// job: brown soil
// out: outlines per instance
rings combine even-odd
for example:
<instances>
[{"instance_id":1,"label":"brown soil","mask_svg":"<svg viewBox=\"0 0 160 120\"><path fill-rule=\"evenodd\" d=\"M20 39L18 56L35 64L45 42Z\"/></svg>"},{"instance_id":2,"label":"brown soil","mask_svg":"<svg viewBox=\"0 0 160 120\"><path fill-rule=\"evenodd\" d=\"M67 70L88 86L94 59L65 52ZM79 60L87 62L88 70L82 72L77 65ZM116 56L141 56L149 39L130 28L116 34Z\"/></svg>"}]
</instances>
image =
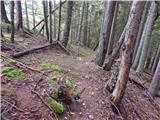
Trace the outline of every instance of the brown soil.
<instances>
[{"instance_id":1,"label":"brown soil","mask_svg":"<svg viewBox=\"0 0 160 120\"><path fill-rule=\"evenodd\" d=\"M128 82L126 92L122 102L120 112L121 110L121 115L116 115L112 110L110 106L110 100L109 102L110 93L106 92L104 88L106 82L109 78L111 76L111 72L107 72L103 70L90 61L94 58L95 52L91 53L90 56L84 57L79 57L75 56L67 55L57 46L54 48L49 48L37 51L31 54L15 59L33 68L40 69L39 65L39 61L50 60L66 69L70 69L75 70L77 74L74 78L74 83L81 89L85 88L85 90L82 94L79 100L75 101L73 109L71 109L61 116L57 115L58 119L73 120L91 120L89 119L98 120L122 120L120 119L129 120L160 120L160 112L158 112L145 94L145 91L141 88L130 82ZM2 76L2 90L7 89L13 92L17 96L15 105L24 111L20 111L13 107L7 112L3 114L3 119L10 120L31 120L35 119L38 120L56 120L56 119L49 109L46 107L39 97L30 91L37 85L36 91L42 96L50 93L50 91L58 86L58 83L54 84L49 84L46 80L46 76L36 72L29 70L25 70L26 75L24 79L20 78L7 78L7 82L5 76ZM33 46L42 44L44 40L40 38L24 38L26 39L17 36L18 41L24 41L18 43L22 46L26 45L23 49L29 46ZM2 100L2 107L7 108L9 106ZM44 72L48 75L52 74L50 71L42 70ZM156 98L156 102L160 104L160 98ZM9 99L3 96L1 97L5 100ZM145 80L150 81L146 79L152 79L146 76ZM10 51L5 53L14 53ZM62 74L63 77L67 74Z\"/></svg>"}]
</instances>

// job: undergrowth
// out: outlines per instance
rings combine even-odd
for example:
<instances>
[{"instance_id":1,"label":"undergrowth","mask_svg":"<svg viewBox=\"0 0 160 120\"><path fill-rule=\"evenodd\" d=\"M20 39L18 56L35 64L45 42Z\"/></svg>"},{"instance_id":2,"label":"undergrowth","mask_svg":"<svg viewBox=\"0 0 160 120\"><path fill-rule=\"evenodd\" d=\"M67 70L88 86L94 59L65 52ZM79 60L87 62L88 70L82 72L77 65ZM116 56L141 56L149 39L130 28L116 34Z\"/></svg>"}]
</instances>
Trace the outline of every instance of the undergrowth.
<instances>
[{"instance_id":1,"label":"undergrowth","mask_svg":"<svg viewBox=\"0 0 160 120\"><path fill-rule=\"evenodd\" d=\"M54 62L48 61L41 61L40 64L41 68L45 69L49 69L56 72L61 72L62 71L62 67L58 65L53 63Z\"/></svg>"},{"instance_id":2,"label":"undergrowth","mask_svg":"<svg viewBox=\"0 0 160 120\"><path fill-rule=\"evenodd\" d=\"M2 67L1 70L1 72L7 76L8 77L16 77L21 78L25 77L25 73L21 70L15 69L11 67Z\"/></svg>"}]
</instances>

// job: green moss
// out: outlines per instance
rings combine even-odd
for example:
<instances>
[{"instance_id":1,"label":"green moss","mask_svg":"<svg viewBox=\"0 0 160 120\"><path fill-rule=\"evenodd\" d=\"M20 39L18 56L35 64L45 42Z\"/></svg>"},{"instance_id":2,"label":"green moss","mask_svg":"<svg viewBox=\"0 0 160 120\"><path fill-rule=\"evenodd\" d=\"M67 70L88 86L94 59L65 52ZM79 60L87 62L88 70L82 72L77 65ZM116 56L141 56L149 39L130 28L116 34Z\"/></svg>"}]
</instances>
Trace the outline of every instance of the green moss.
<instances>
[{"instance_id":1,"label":"green moss","mask_svg":"<svg viewBox=\"0 0 160 120\"><path fill-rule=\"evenodd\" d=\"M40 66L44 69L49 69L53 71L60 72L62 71L62 67L58 65L53 63L50 61L42 61L40 64Z\"/></svg>"},{"instance_id":2,"label":"green moss","mask_svg":"<svg viewBox=\"0 0 160 120\"><path fill-rule=\"evenodd\" d=\"M15 100L16 100L17 97L15 97L17 96L10 91L8 90L2 90L1 92L1 96L6 96L11 98Z\"/></svg>"},{"instance_id":3,"label":"green moss","mask_svg":"<svg viewBox=\"0 0 160 120\"><path fill-rule=\"evenodd\" d=\"M56 113L61 114L64 112L64 106L63 105L59 103L55 100L50 97L45 97L45 101L49 104L48 105L52 106L51 107Z\"/></svg>"},{"instance_id":4,"label":"green moss","mask_svg":"<svg viewBox=\"0 0 160 120\"><path fill-rule=\"evenodd\" d=\"M73 88L74 87L73 82L71 79L66 79L65 82L65 86L69 88Z\"/></svg>"},{"instance_id":5,"label":"green moss","mask_svg":"<svg viewBox=\"0 0 160 120\"><path fill-rule=\"evenodd\" d=\"M5 60L5 63L10 64L16 64L16 61L11 59L7 59L9 60Z\"/></svg>"},{"instance_id":6,"label":"green moss","mask_svg":"<svg viewBox=\"0 0 160 120\"><path fill-rule=\"evenodd\" d=\"M47 81L50 83L51 83L58 80L59 79L55 76L49 76L51 77L47 77Z\"/></svg>"},{"instance_id":7,"label":"green moss","mask_svg":"<svg viewBox=\"0 0 160 120\"><path fill-rule=\"evenodd\" d=\"M2 74L3 73L8 77L16 77L23 78L25 75L25 73L21 70L14 69L10 67L2 67L1 70Z\"/></svg>"}]
</instances>

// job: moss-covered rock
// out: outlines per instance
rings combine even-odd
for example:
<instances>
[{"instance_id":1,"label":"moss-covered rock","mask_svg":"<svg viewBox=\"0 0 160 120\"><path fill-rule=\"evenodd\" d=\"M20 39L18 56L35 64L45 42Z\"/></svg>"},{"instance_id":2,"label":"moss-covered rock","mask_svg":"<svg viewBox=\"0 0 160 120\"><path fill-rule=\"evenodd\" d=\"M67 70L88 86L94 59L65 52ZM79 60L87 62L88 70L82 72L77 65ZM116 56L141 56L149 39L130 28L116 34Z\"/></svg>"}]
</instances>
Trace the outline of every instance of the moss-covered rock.
<instances>
[{"instance_id":1,"label":"moss-covered rock","mask_svg":"<svg viewBox=\"0 0 160 120\"><path fill-rule=\"evenodd\" d=\"M45 101L49 104L48 105L52 106L51 107L56 113L61 114L64 112L64 106L60 103L50 97L45 97Z\"/></svg>"}]
</instances>

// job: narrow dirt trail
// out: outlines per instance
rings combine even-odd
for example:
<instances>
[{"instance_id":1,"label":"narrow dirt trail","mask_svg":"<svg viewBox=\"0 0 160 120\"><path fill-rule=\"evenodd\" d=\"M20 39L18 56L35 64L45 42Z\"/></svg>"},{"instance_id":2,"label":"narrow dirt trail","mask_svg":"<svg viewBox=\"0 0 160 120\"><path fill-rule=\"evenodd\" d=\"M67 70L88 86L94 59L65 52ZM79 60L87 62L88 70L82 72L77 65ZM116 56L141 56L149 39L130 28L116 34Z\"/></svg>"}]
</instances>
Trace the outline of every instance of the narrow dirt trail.
<instances>
[{"instance_id":1,"label":"narrow dirt trail","mask_svg":"<svg viewBox=\"0 0 160 120\"><path fill-rule=\"evenodd\" d=\"M81 89L85 88L85 90L81 95L75 110L66 120L123 120L121 119L128 120L159 120L160 116L159 112L155 109L148 99L143 93L144 93L143 89L139 88L135 85L129 82L128 81L126 92L121 105L122 116L119 116L112 112L109 101L110 93L105 91L104 87L107 81L111 75L111 71L106 72L101 68L94 64L92 61L94 58L95 52L90 53L87 57L78 57L74 55L66 55L62 50L53 48L48 48L50 49L40 50L35 52L19 58L17 60L33 68L40 69L40 65L39 62L42 61L49 60L56 64L61 66L65 69L72 69L77 73L74 79L74 83ZM51 115L51 111L47 108L37 96L31 92L36 83L41 79L44 79L38 86L37 90L42 97L45 93L49 93L54 88L56 88L55 84L47 84L47 77L32 71L28 70L24 72L26 72L26 76L24 79L20 78L10 78L6 83L2 83L2 89L7 89L11 91L16 94L17 98L17 103L16 105L20 108L24 110L24 112L19 112L15 110L15 109L5 115L11 120L18 119L29 119L43 120L41 119L49 120L53 120L55 119L53 115ZM65 119L65 116L61 116L58 120ZM49 74L52 74L47 71L43 71ZM5 78L2 77L2 81L5 81ZM36 110L33 113L32 110Z\"/></svg>"}]
</instances>

